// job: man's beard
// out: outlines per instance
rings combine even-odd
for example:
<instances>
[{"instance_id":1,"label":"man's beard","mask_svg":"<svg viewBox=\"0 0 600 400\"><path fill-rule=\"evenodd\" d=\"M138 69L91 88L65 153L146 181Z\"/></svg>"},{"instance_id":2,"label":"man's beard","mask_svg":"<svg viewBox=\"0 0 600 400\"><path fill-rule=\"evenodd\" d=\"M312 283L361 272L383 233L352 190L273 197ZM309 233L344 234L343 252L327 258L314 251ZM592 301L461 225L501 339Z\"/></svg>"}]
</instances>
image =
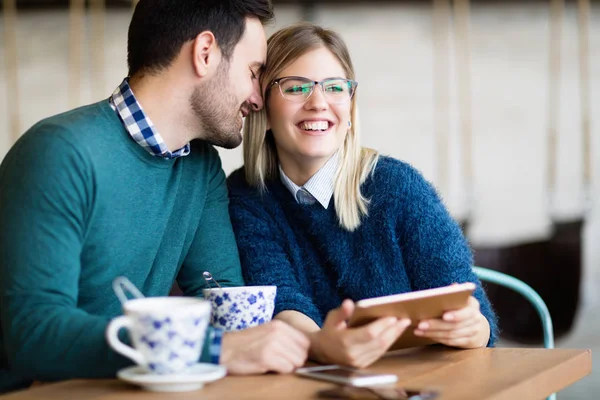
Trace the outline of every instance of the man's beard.
<instances>
[{"instance_id":1,"label":"man's beard","mask_svg":"<svg viewBox=\"0 0 600 400\"><path fill-rule=\"evenodd\" d=\"M203 134L202 139L216 146L231 149L238 147L242 143L241 126L239 122L239 116L241 105L237 105L237 100L231 88L227 74L229 68L228 63L220 65L218 72L210 81L196 87L190 99L191 108L198 118Z\"/></svg>"}]
</instances>

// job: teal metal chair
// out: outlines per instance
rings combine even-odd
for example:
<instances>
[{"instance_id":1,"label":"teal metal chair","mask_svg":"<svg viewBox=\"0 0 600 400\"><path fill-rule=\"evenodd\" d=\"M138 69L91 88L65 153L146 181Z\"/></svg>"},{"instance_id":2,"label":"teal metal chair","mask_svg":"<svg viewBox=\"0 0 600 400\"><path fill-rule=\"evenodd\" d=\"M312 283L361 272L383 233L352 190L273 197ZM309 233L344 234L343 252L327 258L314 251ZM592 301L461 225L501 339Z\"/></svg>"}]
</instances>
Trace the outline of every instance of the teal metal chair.
<instances>
[{"instance_id":1,"label":"teal metal chair","mask_svg":"<svg viewBox=\"0 0 600 400\"><path fill-rule=\"evenodd\" d=\"M504 273L480 267L473 267L473 270L481 281L492 283L511 289L524 296L534 307L541 318L544 340L544 347L550 349L554 348L554 338L552 320L548 309L544 301L534 289L522 281ZM547 400L556 400L556 392L547 397Z\"/></svg>"}]
</instances>

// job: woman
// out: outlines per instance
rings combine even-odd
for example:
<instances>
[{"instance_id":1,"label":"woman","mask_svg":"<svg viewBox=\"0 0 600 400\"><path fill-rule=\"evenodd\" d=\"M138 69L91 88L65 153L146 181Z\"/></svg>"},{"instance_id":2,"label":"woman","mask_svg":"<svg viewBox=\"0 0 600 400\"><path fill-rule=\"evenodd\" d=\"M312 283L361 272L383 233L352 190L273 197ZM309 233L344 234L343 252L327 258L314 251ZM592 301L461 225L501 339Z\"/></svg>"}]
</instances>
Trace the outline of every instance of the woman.
<instances>
[{"instance_id":1,"label":"woman","mask_svg":"<svg viewBox=\"0 0 600 400\"><path fill-rule=\"evenodd\" d=\"M320 362L365 367L377 360L404 331L411 321L383 318L361 328L348 328L345 322L352 313L356 300L472 281L478 285L466 308L445 313L442 319L419 322L414 335L427 337L445 345L463 348L492 346L496 337L495 316L480 283L472 271L472 254L459 228L442 204L433 187L415 170L406 163L379 155L373 150L360 147L356 108L356 82L347 47L336 33L303 22L278 31L268 41L267 62L260 78L266 108L247 117L244 134L244 167L229 176L230 211L247 284L278 285L275 316L306 333L311 341L310 358Z\"/></svg>"}]
</instances>

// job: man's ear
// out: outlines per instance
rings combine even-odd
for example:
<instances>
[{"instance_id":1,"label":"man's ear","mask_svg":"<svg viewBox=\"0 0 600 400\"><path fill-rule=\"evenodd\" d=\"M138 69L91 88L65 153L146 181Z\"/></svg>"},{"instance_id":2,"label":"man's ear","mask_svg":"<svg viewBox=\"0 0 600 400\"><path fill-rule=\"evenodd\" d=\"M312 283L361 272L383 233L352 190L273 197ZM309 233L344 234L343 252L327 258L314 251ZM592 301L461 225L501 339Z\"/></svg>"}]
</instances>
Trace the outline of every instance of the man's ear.
<instances>
[{"instance_id":1,"label":"man's ear","mask_svg":"<svg viewBox=\"0 0 600 400\"><path fill-rule=\"evenodd\" d=\"M192 61L194 72L200 77L204 77L215 71L221 60L221 52L218 46L215 38L212 32L208 31L204 31L197 35L192 44Z\"/></svg>"}]
</instances>

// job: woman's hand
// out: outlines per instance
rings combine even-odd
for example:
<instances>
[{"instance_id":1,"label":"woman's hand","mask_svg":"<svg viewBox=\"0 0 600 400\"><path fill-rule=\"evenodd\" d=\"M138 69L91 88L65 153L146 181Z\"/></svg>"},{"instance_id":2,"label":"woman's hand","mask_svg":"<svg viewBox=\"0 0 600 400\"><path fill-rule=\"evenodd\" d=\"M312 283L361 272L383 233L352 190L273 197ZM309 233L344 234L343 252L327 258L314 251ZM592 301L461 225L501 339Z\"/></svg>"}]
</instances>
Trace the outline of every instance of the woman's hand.
<instances>
[{"instance_id":1,"label":"woman's hand","mask_svg":"<svg viewBox=\"0 0 600 400\"><path fill-rule=\"evenodd\" d=\"M490 333L490 327L486 318L481 314L478 300L472 296L468 300L467 306L461 309L447 312L440 319L424 320L420 322L414 333L416 336L429 338L435 341L448 346L463 348L472 348L485 347L489 341Z\"/></svg>"},{"instance_id":2,"label":"woman's hand","mask_svg":"<svg viewBox=\"0 0 600 400\"><path fill-rule=\"evenodd\" d=\"M311 341L311 356L321 363L340 364L360 368L367 367L379 359L402 334L410 324L410 320L406 319L399 320L393 317L379 319L367 325L357 328L348 328L347 321L354 311L354 303L350 300L345 300L340 307L329 312L327 316L322 329L308 334Z\"/></svg>"}]
</instances>

